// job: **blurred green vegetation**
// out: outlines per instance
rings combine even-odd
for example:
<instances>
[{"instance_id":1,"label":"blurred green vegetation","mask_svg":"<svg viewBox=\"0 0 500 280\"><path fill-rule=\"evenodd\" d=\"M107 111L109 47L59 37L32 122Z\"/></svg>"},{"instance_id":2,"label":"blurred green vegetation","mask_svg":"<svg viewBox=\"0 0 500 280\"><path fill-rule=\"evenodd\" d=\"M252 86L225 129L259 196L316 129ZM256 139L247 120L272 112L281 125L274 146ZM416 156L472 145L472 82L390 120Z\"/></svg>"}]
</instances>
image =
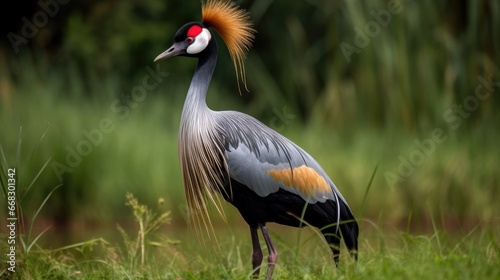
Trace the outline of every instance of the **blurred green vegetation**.
<instances>
[{"instance_id":1,"label":"blurred green vegetation","mask_svg":"<svg viewBox=\"0 0 500 280\"><path fill-rule=\"evenodd\" d=\"M249 11L258 32L246 66L249 92L238 93L232 65L220 41L219 61L208 96L209 105L216 110L233 109L253 115L299 144L319 161L350 203L355 213L359 213L365 188L376 165L380 165L366 205L365 216L394 225L404 225L410 216L412 226L425 227L430 212L438 216L444 226L457 227L500 216L496 200L500 196L498 170L500 156L498 123L500 119L499 82L500 10L498 1L339 1L313 0L305 1L236 1ZM22 125L22 154L19 169L20 187L29 182L48 158L53 159L26 199L24 213L28 216L62 177L63 186L55 192L41 214L47 222L54 223L63 229L80 228L81 223L93 225L124 219L127 213L123 198L130 191L142 201L152 202L163 196L175 220L182 221L185 211L181 175L177 157L177 131L183 101L196 61L179 57L156 65L151 60L170 45L177 28L188 21L198 21L201 17L199 1L133 1L74 1L59 6L59 11L25 44L20 44L18 53L5 35L0 46L0 141L8 161L14 166L19 129ZM23 16L30 20L41 8L35 2L31 8L14 14L7 31L23 35ZM138 98L133 97L134 90L152 71L162 73L161 83ZM447 139L427 154L414 143L431 139L435 129L442 129ZM364 31L370 23L374 28L366 46L356 46L356 27ZM481 76L493 90L485 99L472 103L477 87L482 84ZM372 14L388 11L390 5L399 5L383 27ZM48 124L49 129L30 165L28 158ZM343 42L358 49L347 58L341 48ZM410 163L408 176L400 176L404 159ZM420 151L424 155L418 164L412 164L410 158ZM450 109L473 108L444 117ZM401 178L394 184L387 180L389 173ZM229 219L240 220L235 210L230 210ZM87 155L69 156L79 149Z\"/></svg>"}]
</instances>

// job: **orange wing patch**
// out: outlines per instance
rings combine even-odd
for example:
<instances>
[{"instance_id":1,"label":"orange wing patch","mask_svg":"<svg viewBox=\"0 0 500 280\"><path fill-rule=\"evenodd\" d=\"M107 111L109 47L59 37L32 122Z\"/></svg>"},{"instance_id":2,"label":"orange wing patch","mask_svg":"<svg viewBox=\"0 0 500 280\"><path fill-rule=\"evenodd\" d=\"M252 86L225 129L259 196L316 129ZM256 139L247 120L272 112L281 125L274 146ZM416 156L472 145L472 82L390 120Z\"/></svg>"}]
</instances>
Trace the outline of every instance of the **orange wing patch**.
<instances>
[{"instance_id":1,"label":"orange wing patch","mask_svg":"<svg viewBox=\"0 0 500 280\"><path fill-rule=\"evenodd\" d=\"M295 189L307 196L313 196L319 192L325 193L326 192L332 192L330 187L324 178L313 169L304 165L293 169L293 174L291 169L268 170L267 172L275 181L279 182L283 182L286 187Z\"/></svg>"}]
</instances>

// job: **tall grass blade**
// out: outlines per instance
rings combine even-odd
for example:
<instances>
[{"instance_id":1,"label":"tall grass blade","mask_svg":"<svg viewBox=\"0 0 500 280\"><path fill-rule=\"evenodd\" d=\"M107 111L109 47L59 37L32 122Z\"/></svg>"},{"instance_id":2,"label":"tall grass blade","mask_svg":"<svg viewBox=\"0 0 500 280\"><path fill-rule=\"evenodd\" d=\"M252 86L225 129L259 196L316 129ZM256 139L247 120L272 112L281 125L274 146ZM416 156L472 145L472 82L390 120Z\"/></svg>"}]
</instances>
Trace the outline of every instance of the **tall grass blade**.
<instances>
[{"instance_id":1,"label":"tall grass blade","mask_svg":"<svg viewBox=\"0 0 500 280\"><path fill-rule=\"evenodd\" d=\"M0 166L0 173L1 171L0 178L0 183L2 187L2 190L4 194L4 196L7 203L7 198L8 186L7 181L8 183L7 176L8 172L7 167L8 169L7 162L3 149L2 145L0 143L0 157L1 155L0 161L1 159Z\"/></svg>"},{"instance_id":2,"label":"tall grass blade","mask_svg":"<svg viewBox=\"0 0 500 280\"><path fill-rule=\"evenodd\" d=\"M359 218L360 216L359 220L361 220L363 218L365 209L366 207L366 203L369 191L370 190L374 179L380 163L380 160L375 167L373 171L368 184L365 190L365 191L361 205L361 208Z\"/></svg>"},{"instance_id":3,"label":"tall grass blade","mask_svg":"<svg viewBox=\"0 0 500 280\"><path fill-rule=\"evenodd\" d=\"M477 231L481 224L477 224L465 237L463 237L459 243L455 245L455 246L452 251L451 249L450 255L457 251L460 246L465 243L466 240L471 237L473 233Z\"/></svg>"},{"instance_id":4,"label":"tall grass blade","mask_svg":"<svg viewBox=\"0 0 500 280\"><path fill-rule=\"evenodd\" d=\"M407 221L407 227L406 231L408 235L410 233L411 225L413 215L413 211L411 208L408 214Z\"/></svg>"},{"instance_id":5,"label":"tall grass blade","mask_svg":"<svg viewBox=\"0 0 500 280\"><path fill-rule=\"evenodd\" d=\"M105 239L101 238L94 238L96 239L87 240L89 241L80 242L68 245L52 250L54 252L62 251L66 250L73 249L86 246L91 246L98 242L104 244L109 244Z\"/></svg>"},{"instance_id":6,"label":"tall grass blade","mask_svg":"<svg viewBox=\"0 0 500 280\"><path fill-rule=\"evenodd\" d=\"M297 239L297 242L295 252L295 258L297 258L299 254L300 242L302 235L302 231L299 231ZM308 203L304 203L304 206L302 211L301 216L299 220L299 228L301 228L304 220L305 214L307 209Z\"/></svg>"},{"instance_id":7,"label":"tall grass blade","mask_svg":"<svg viewBox=\"0 0 500 280\"><path fill-rule=\"evenodd\" d=\"M434 232L433 236L435 237L438 248L440 258L441 257L443 257L443 249L442 244L440 239L440 235L437 227L435 221L434 217L431 210L429 209L431 221L433 228Z\"/></svg>"},{"instance_id":8,"label":"tall grass blade","mask_svg":"<svg viewBox=\"0 0 500 280\"><path fill-rule=\"evenodd\" d=\"M37 142L32 153L31 153L30 157L26 166L26 168L28 171L30 167L33 162L35 156L44 138L50 127L50 123L48 123L45 128ZM48 161L42 168L39 172L35 178L28 187L28 188L24 190L24 193L19 200L21 202L26 194L28 193L32 186L43 170L48 163Z\"/></svg>"},{"instance_id":9,"label":"tall grass blade","mask_svg":"<svg viewBox=\"0 0 500 280\"><path fill-rule=\"evenodd\" d=\"M16 154L16 167L19 168L20 166L21 151L22 141L22 127L21 125L19 129L18 140ZM19 176L18 177L19 179Z\"/></svg>"},{"instance_id":10,"label":"tall grass blade","mask_svg":"<svg viewBox=\"0 0 500 280\"><path fill-rule=\"evenodd\" d=\"M31 250L31 248L35 245L38 240L44 233L50 229L50 226L48 227L36 236L33 240L29 245L27 248L25 248L26 255L28 255Z\"/></svg>"},{"instance_id":11,"label":"tall grass blade","mask_svg":"<svg viewBox=\"0 0 500 280\"><path fill-rule=\"evenodd\" d=\"M56 186L46 197L32 217L28 233L28 239L26 240L30 240L34 223L39 214L51 196L58 188L62 186L62 184ZM29 248L31 248L32 244L30 244ZM28 253L28 251L25 252Z\"/></svg>"},{"instance_id":12,"label":"tall grass blade","mask_svg":"<svg viewBox=\"0 0 500 280\"><path fill-rule=\"evenodd\" d=\"M18 202L21 202L27 194L39 177L45 169L52 159L53 158L49 158L41 168L37 174L33 179L30 184L24 191L23 196L22 194Z\"/></svg>"}]
</instances>

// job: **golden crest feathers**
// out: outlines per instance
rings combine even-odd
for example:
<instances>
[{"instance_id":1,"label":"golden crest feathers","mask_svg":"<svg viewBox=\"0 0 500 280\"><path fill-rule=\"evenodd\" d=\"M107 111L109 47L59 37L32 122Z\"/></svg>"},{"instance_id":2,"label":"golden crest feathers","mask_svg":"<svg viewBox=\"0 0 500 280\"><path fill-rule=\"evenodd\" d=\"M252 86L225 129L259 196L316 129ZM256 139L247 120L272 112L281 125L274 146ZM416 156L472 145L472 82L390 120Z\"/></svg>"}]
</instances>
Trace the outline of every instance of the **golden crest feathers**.
<instances>
[{"instance_id":1,"label":"golden crest feathers","mask_svg":"<svg viewBox=\"0 0 500 280\"><path fill-rule=\"evenodd\" d=\"M229 0L207 0L202 2L202 22L208 27L213 27L219 34L221 36L227 47L234 65L237 79L241 79L246 87L246 80L244 64L247 53L251 46L254 36L255 31L249 18L248 12L238 6Z\"/></svg>"}]
</instances>

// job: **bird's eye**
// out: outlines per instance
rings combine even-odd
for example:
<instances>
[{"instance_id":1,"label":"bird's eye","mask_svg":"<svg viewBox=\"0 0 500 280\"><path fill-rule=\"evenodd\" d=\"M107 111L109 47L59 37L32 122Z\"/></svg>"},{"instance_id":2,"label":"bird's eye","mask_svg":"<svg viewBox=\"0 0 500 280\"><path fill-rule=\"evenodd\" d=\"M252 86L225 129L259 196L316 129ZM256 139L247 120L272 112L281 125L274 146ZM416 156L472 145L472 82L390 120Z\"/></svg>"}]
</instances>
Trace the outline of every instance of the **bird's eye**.
<instances>
[{"instance_id":1,"label":"bird's eye","mask_svg":"<svg viewBox=\"0 0 500 280\"><path fill-rule=\"evenodd\" d=\"M192 44L194 42L194 38L192 37L187 37L186 40L187 43Z\"/></svg>"}]
</instances>

